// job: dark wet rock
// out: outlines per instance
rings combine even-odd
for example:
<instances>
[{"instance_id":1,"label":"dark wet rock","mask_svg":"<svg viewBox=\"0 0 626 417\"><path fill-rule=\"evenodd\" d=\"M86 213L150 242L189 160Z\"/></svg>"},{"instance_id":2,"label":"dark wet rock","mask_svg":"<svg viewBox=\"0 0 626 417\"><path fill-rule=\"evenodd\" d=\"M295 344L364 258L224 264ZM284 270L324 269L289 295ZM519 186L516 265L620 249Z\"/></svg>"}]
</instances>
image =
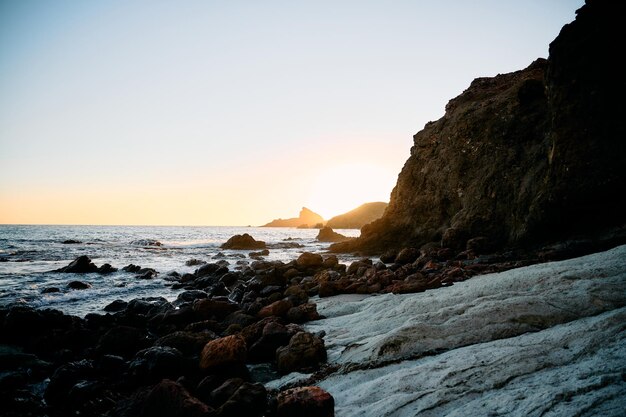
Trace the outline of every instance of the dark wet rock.
<instances>
[{"instance_id":1,"label":"dark wet rock","mask_svg":"<svg viewBox=\"0 0 626 417\"><path fill-rule=\"evenodd\" d=\"M61 242L63 244L81 244L82 242L78 240L70 239L68 239Z\"/></svg>"},{"instance_id":2,"label":"dark wet rock","mask_svg":"<svg viewBox=\"0 0 626 417\"><path fill-rule=\"evenodd\" d=\"M230 378L225 381L211 392L209 397L207 403L208 404L216 408L220 406L230 398L245 381L240 378Z\"/></svg>"},{"instance_id":3,"label":"dark wet rock","mask_svg":"<svg viewBox=\"0 0 626 417\"><path fill-rule=\"evenodd\" d=\"M92 285L86 282L80 281L72 281L67 284L67 288L73 290L81 290L88 289L92 287Z\"/></svg>"},{"instance_id":4,"label":"dark wet rock","mask_svg":"<svg viewBox=\"0 0 626 417\"><path fill-rule=\"evenodd\" d=\"M92 262L90 258L85 255L82 255L76 259L66 266L56 270L54 272L77 273L89 273L98 272L98 267Z\"/></svg>"},{"instance_id":5,"label":"dark wet rock","mask_svg":"<svg viewBox=\"0 0 626 417\"><path fill-rule=\"evenodd\" d=\"M136 278L140 279L149 280L155 278L158 274L158 273L155 269L151 268L140 268L136 273Z\"/></svg>"},{"instance_id":6,"label":"dark wet rock","mask_svg":"<svg viewBox=\"0 0 626 417\"><path fill-rule=\"evenodd\" d=\"M159 247L163 246L163 244L157 240L153 239L140 239L132 241L131 242L132 245L147 247Z\"/></svg>"},{"instance_id":7,"label":"dark wet rock","mask_svg":"<svg viewBox=\"0 0 626 417\"><path fill-rule=\"evenodd\" d=\"M288 345L278 349L276 353L276 358L278 371L282 374L287 374L291 372L317 368L319 364L325 362L327 358L323 340L311 333L305 332L299 332L291 338Z\"/></svg>"},{"instance_id":8,"label":"dark wet rock","mask_svg":"<svg viewBox=\"0 0 626 417\"><path fill-rule=\"evenodd\" d=\"M56 293L60 292L60 288L56 287L49 287L42 290L42 292L43 294Z\"/></svg>"},{"instance_id":9,"label":"dark wet rock","mask_svg":"<svg viewBox=\"0 0 626 417\"><path fill-rule=\"evenodd\" d=\"M67 400L70 389L81 380L89 379L93 376L94 372L93 362L85 360L75 362L71 362L61 366L52 375L44 393L44 397L47 403L51 405L62 405Z\"/></svg>"},{"instance_id":10,"label":"dark wet rock","mask_svg":"<svg viewBox=\"0 0 626 417\"><path fill-rule=\"evenodd\" d=\"M331 394L318 387L312 386L289 389L278 394L277 399L277 417L291 417L295 416L302 417L334 417L334 399Z\"/></svg>"},{"instance_id":11,"label":"dark wet rock","mask_svg":"<svg viewBox=\"0 0 626 417\"><path fill-rule=\"evenodd\" d=\"M212 340L217 339L217 335L213 332L206 330L204 331L195 332L187 331L175 331L156 340L154 344L156 346L166 346L174 348L186 355L198 355L206 344L207 343Z\"/></svg>"},{"instance_id":12,"label":"dark wet rock","mask_svg":"<svg viewBox=\"0 0 626 417\"><path fill-rule=\"evenodd\" d=\"M324 257L323 266L325 268L335 268L338 266L339 262L338 258L334 255L329 255Z\"/></svg>"},{"instance_id":13,"label":"dark wet rock","mask_svg":"<svg viewBox=\"0 0 626 417\"><path fill-rule=\"evenodd\" d=\"M308 252L303 252L298 258L296 262L299 267L308 268L312 267L314 268L322 266L324 261L321 255Z\"/></svg>"},{"instance_id":14,"label":"dark wet rock","mask_svg":"<svg viewBox=\"0 0 626 417\"><path fill-rule=\"evenodd\" d=\"M118 312L123 310L127 307L128 303L126 301L120 300L115 300L103 308L104 311L111 312Z\"/></svg>"},{"instance_id":15,"label":"dark wet rock","mask_svg":"<svg viewBox=\"0 0 626 417\"><path fill-rule=\"evenodd\" d=\"M124 357L134 356L136 352L148 346L149 342L146 331L135 327L125 326L115 326L101 336L97 346L97 350L102 353L117 355Z\"/></svg>"},{"instance_id":16,"label":"dark wet rock","mask_svg":"<svg viewBox=\"0 0 626 417\"><path fill-rule=\"evenodd\" d=\"M220 417L238 417L242 416L259 417L265 415L265 411L267 404L267 392L264 386L258 383L254 384L246 382L243 382L231 396L218 408L217 413Z\"/></svg>"},{"instance_id":17,"label":"dark wet rock","mask_svg":"<svg viewBox=\"0 0 626 417\"><path fill-rule=\"evenodd\" d=\"M174 309L174 307L168 300L163 297L144 297L131 300L128 304L126 311L130 314L137 314L151 316L160 313L164 313Z\"/></svg>"},{"instance_id":18,"label":"dark wet rock","mask_svg":"<svg viewBox=\"0 0 626 417\"><path fill-rule=\"evenodd\" d=\"M236 235L232 237L225 243L220 248L227 249L237 249L241 250L250 249L266 249L266 244L262 241L256 241L253 237L246 233L242 235Z\"/></svg>"},{"instance_id":19,"label":"dark wet rock","mask_svg":"<svg viewBox=\"0 0 626 417\"><path fill-rule=\"evenodd\" d=\"M386 264L389 264L394 262L398 254L398 251L394 249L389 249L391 250L387 250L383 255L380 256L381 263L382 262Z\"/></svg>"},{"instance_id":20,"label":"dark wet rock","mask_svg":"<svg viewBox=\"0 0 626 417\"><path fill-rule=\"evenodd\" d=\"M242 311L238 310L230 314L222 321L223 325L228 326L233 324L238 325L243 328L255 322L256 320L254 317Z\"/></svg>"},{"instance_id":21,"label":"dark wet rock","mask_svg":"<svg viewBox=\"0 0 626 417\"><path fill-rule=\"evenodd\" d=\"M264 362L269 362L275 359L277 349L288 344L293 334L283 325L277 322L268 322L263 328L261 335L256 342L253 343L249 349L248 356L249 361L253 363Z\"/></svg>"},{"instance_id":22,"label":"dark wet rock","mask_svg":"<svg viewBox=\"0 0 626 417\"><path fill-rule=\"evenodd\" d=\"M245 339L240 335L232 335L210 341L205 345L201 353L200 364L200 369L209 369L231 365L240 365L244 363L247 351Z\"/></svg>"},{"instance_id":23,"label":"dark wet rock","mask_svg":"<svg viewBox=\"0 0 626 417\"><path fill-rule=\"evenodd\" d=\"M249 253L249 257L253 258L255 257L259 257L268 256L270 253L268 249L264 249L264 250L256 252L251 252Z\"/></svg>"},{"instance_id":24,"label":"dark wet rock","mask_svg":"<svg viewBox=\"0 0 626 417\"><path fill-rule=\"evenodd\" d=\"M401 250L397 255L395 259L395 263L400 264L404 264L413 263L420 255L420 250L416 248L409 247Z\"/></svg>"},{"instance_id":25,"label":"dark wet rock","mask_svg":"<svg viewBox=\"0 0 626 417\"><path fill-rule=\"evenodd\" d=\"M317 311L316 305L312 303L307 303L300 305L296 306L289 309L286 315L287 321L295 323L303 323L308 321L319 320L320 316Z\"/></svg>"},{"instance_id":26,"label":"dark wet rock","mask_svg":"<svg viewBox=\"0 0 626 417\"><path fill-rule=\"evenodd\" d=\"M180 384L171 380L165 379L157 384L150 390L142 404L137 415L140 417L207 417L213 414L213 409L194 397Z\"/></svg>"},{"instance_id":27,"label":"dark wet rock","mask_svg":"<svg viewBox=\"0 0 626 417\"><path fill-rule=\"evenodd\" d=\"M469 239L466 243L466 249L472 252L477 255L486 253L493 249L492 242L486 237L474 237L476 238Z\"/></svg>"},{"instance_id":28,"label":"dark wet rock","mask_svg":"<svg viewBox=\"0 0 626 417\"><path fill-rule=\"evenodd\" d=\"M281 317L285 317L287 313L293 306L292 302L287 299L281 299L270 304L264 307L258 312L257 317L264 318L272 316Z\"/></svg>"},{"instance_id":29,"label":"dark wet rock","mask_svg":"<svg viewBox=\"0 0 626 417\"><path fill-rule=\"evenodd\" d=\"M285 297L295 306L307 303L309 299L308 293L300 287L295 285L291 285L293 286L288 287L284 292Z\"/></svg>"},{"instance_id":30,"label":"dark wet rock","mask_svg":"<svg viewBox=\"0 0 626 417\"><path fill-rule=\"evenodd\" d=\"M141 269L141 267L137 265L131 264L128 265L122 268L122 270L127 272L136 273L140 271Z\"/></svg>"},{"instance_id":31,"label":"dark wet rock","mask_svg":"<svg viewBox=\"0 0 626 417\"><path fill-rule=\"evenodd\" d=\"M98 359L96 368L99 374L108 376L113 377L120 375L128 369L128 362L121 357L122 356L104 354Z\"/></svg>"},{"instance_id":32,"label":"dark wet rock","mask_svg":"<svg viewBox=\"0 0 626 417\"><path fill-rule=\"evenodd\" d=\"M186 371L185 361L182 354L178 349L168 346L154 346L137 352L128 369L136 379L143 382L153 382L165 378L175 379Z\"/></svg>"},{"instance_id":33,"label":"dark wet rock","mask_svg":"<svg viewBox=\"0 0 626 417\"><path fill-rule=\"evenodd\" d=\"M111 266L110 264L106 263L99 267L97 272L101 274L108 274L119 271L118 270L118 269Z\"/></svg>"},{"instance_id":34,"label":"dark wet rock","mask_svg":"<svg viewBox=\"0 0 626 417\"><path fill-rule=\"evenodd\" d=\"M196 300L193 304L193 310L200 319L205 320L215 318L222 319L240 308L236 303L229 302L231 301L227 299L223 300L210 299L202 299Z\"/></svg>"},{"instance_id":35,"label":"dark wet rock","mask_svg":"<svg viewBox=\"0 0 626 417\"><path fill-rule=\"evenodd\" d=\"M185 263L186 266L193 266L206 264L208 262L198 259L193 258L188 260Z\"/></svg>"},{"instance_id":36,"label":"dark wet rock","mask_svg":"<svg viewBox=\"0 0 626 417\"><path fill-rule=\"evenodd\" d=\"M220 275L228 272L228 268L219 264L215 263L209 263L204 265L203 265L193 273L198 277L202 277L212 275Z\"/></svg>"},{"instance_id":37,"label":"dark wet rock","mask_svg":"<svg viewBox=\"0 0 626 417\"><path fill-rule=\"evenodd\" d=\"M192 302L196 300L208 298L208 294L204 291L200 290L188 290L180 293L174 303L177 304Z\"/></svg>"},{"instance_id":38,"label":"dark wet rock","mask_svg":"<svg viewBox=\"0 0 626 417\"><path fill-rule=\"evenodd\" d=\"M333 229L329 227L324 227L320 229L316 239L321 242L340 242L352 239L339 233L333 231Z\"/></svg>"}]
</instances>

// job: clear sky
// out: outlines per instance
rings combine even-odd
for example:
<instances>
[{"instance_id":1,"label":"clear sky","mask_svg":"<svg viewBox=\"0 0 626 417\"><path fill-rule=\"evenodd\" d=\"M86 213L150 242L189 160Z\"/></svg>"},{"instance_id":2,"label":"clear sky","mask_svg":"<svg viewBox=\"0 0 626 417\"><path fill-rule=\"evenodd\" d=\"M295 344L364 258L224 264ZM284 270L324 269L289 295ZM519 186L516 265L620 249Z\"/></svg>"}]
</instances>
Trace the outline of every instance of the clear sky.
<instances>
[{"instance_id":1,"label":"clear sky","mask_svg":"<svg viewBox=\"0 0 626 417\"><path fill-rule=\"evenodd\" d=\"M174 1L0 0L0 223L234 225L261 224L278 217L294 217L304 205L328 218L368 201L387 201L412 144L412 136L427 122L442 117L447 101L462 92L474 78L522 69L539 56L547 57L548 46L565 23L572 21L583 0L401 1Z\"/></svg>"}]
</instances>

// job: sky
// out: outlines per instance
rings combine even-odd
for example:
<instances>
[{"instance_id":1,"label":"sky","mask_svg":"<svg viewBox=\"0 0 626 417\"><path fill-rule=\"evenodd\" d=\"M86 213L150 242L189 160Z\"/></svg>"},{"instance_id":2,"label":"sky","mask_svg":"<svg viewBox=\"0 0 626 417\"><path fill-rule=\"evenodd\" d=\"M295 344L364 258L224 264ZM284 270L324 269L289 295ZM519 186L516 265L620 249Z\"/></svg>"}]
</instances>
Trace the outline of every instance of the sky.
<instances>
[{"instance_id":1,"label":"sky","mask_svg":"<svg viewBox=\"0 0 626 417\"><path fill-rule=\"evenodd\" d=\"M0 224L260 225L276 218L296 217L302 205L328 218L370 201L386 201L409 154L413 135L428 122L443 117L446 102L466 89L474 78L523 69L538 57L548 57L548 46L564 24L572 21L583 0L401 1L174 1L0 0Z\"/></svg>"}]
</instances>

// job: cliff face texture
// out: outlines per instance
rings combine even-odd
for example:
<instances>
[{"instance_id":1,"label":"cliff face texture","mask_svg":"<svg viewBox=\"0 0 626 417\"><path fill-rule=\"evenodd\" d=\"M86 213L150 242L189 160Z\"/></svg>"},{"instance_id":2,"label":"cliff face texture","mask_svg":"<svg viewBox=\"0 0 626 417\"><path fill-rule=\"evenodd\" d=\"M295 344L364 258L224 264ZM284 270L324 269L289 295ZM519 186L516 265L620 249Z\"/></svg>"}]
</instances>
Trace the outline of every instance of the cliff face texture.
<instances>
[{"instance_id":1,"label":"cliff face texture","mask_svg":"<svg viewBox=\"0 0 626 417\"><path fill-rule=\"evenodd\" d=\"M384 202L372 202L370 203L366 203L351 211L334 217L327 221L326 226L336 229L359 229L365 225L380 218L383 214L388 204Z\"/></svg>"},{"instance_id":2,"label":"cliff face texture","mask_svg":"<svg viewBox=\"0 0 626 417\"><path fill-rule=\"evenodd\" d=\"M539 59L523 70L490 78L478 78L459 96L449 102L444 116L436 122L430 122L414 136L414 145L391 194L390 203L382 218L362 228L361 238L332 246L335 251L379 252L391 247L418 246L430 242L440 242L446 247L463 248L468 238L485 237L498 247L522 244L534 244L624 224L626 217L626 140L624 96L626 92L626 69L617 60L625 38L619 19L624 7L618 2L588 0L578 12L576 20L565 26L551 45L548 60Z\"/></svg>"}]
</instances>

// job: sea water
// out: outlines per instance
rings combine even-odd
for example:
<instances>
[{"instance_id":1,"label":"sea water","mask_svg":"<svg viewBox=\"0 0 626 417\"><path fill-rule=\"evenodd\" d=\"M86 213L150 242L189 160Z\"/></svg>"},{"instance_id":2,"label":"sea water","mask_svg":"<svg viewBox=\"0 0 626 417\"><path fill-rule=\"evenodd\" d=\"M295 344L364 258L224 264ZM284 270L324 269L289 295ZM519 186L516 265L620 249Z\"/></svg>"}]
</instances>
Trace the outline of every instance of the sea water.
<instances>
[{"instance_id":1,"label":"sea water","mask_svg":"<svg viewBox=\"0 0 626 417\"><path fill-rule=\"evenodd\" d=\"M194 271L198 266L187 266L186 262L192 259L209 262L215 262L222 259L228 261L231 269L254 260L249 257L250 250L224 250L219 247L233 235L247 233L267 243L270 254L263 259L287 262L296 258L305 251L321 253L327 250L329 244L316 241L317 229L240 227L144 226L54 226L32 225L0 225L0 305L23 304L43 308L55 308L67 313L81 316L94 312L102 312L102 308L116 299L127 300L140 297L162 296L169 300L174 300L181 290L172 290L168 285L168 273L175 271L181 274ZM111 274L103 275L95 273L85 274L51 272L66 265L81 255L87 255L98 267L107 262L120 270ZM144 267L153 268L159 272L156 278L149 280L139 279L132 273L124 272L121 268L132 263ZM66 285L73 280L87 281L93 287L83 290L69 290ZM359 236L359 230L337 230L347 236ZM45 293L41 291L53 287L59 288L61 292ZM344 254L339 261L348 262L353 258ZM69 240L73 240L81 243L63 243Z\"/></svg>"}]
</instances>

